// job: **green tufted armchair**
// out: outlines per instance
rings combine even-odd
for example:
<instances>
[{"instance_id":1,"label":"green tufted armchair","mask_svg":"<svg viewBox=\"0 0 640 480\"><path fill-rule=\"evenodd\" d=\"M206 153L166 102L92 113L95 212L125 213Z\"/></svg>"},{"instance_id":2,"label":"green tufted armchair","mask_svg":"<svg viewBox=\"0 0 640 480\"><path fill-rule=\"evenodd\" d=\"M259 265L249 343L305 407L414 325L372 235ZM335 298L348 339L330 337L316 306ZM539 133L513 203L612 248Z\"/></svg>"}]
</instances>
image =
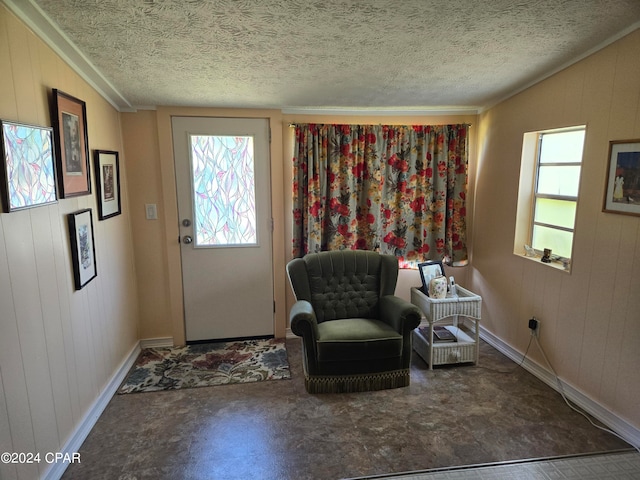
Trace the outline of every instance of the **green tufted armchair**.
<instances>
[{"instance_id":1,"label":"green tufted armchair","mask_svg":"<svg viewBox=\"0 0 640 480\"><path fill-rule=\"evenodd\" d=\"M290 312L291 331L303 339L303 356L306 388L309 393L353 392L402 387L410 384L411 332L420 324L421 312L418 307L394 295L398 273L398 262L395 256L360 250L343 250L307 254L302 258L293 259L287 266L287 272L297 300Z\"/></svg>"}]
</instances>

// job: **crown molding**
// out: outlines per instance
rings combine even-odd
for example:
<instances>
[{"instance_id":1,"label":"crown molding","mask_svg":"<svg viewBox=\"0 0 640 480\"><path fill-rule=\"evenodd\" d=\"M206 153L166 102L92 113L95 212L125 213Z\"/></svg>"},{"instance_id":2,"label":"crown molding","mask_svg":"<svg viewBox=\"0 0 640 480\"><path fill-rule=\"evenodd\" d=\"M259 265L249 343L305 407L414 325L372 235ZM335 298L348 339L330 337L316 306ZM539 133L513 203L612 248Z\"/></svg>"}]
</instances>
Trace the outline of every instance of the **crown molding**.
<instances>
[{"instance_id":1,"label":"crown molding","mask_svg":"<svg viewBox=\"0 0 640 480\"><path fill-rule=\"evenodd\" d=\"M442 106L426 107L391 107L387 108L381 107L293 107L281 109L283 114L300 115L337 115L341 116L356 115L381 116L404 116L408 115L429 116L462 115L477 115L481 107L473 106Z\"/></svg>"},{"instance_id":2,"label":"crown molding","mask_svg":"<svg viewBox=\"0 0 640 480\"><path fill-rule=\"evenodd\" d=\"M88 83L115 108L119 111L136 111L129 101L113 86L81 51L75 45L67 35L59 29L40 7L31 0L2 0L9 10L23 22L82 77Z\"/></svg>"}]
</instances>

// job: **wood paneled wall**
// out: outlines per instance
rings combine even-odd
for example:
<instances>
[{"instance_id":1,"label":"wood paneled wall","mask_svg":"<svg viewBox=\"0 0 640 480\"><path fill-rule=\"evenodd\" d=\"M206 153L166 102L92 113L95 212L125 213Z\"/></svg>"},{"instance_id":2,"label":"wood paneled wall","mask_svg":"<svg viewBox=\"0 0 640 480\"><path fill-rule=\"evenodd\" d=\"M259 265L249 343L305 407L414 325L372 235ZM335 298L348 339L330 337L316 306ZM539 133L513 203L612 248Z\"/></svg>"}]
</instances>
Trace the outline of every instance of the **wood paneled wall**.
<instances>
[{"instance_id":1,"label":"wood paneled wall","mask_svg":"<svg viewBox=\"0 0 640 480\"><path fill-rule=\"evenodd\" d=\"M95 194L60 201L56 204L9 213L0 213L0 452L58 452L67 441L121 363L137 342L137 302L126 184L122 184L123 214L104 221L98 221ZM89 145L91 149L120 150L121 169L127 168L122 150L120 114L1 4L0 7L0 118L50 127L49 99L51 88L57 88L85 101L87 105ZM80 291L74 292L66 214L83 208L92 208L93 212L98 276ZM0 464L0 479L39 478L50 465L42 463L27 465Z\"/></svg>"},{"instance_id":2,"label":"wood paneled wall","mask_svg":"<svg viewBox=\"0 0 640 480\"><path fill-rule=\"evenodd\" d=\"M471 288L483 296L483 325L493 334L523 353L529 340L528 319L535 315L541 322L540 343L562 380L634 426L640 428L640 228L640 218L602 212L610 140L640 138L640 31L636 31L613 44L483 113L479 123L479 142L474 224ZM517 195L523 134L527 132L580 124L587 125L571 274L513 255ZM528 355L546 368L544 360L537 348L532 347Z\"/></svg>"}]
</instances>

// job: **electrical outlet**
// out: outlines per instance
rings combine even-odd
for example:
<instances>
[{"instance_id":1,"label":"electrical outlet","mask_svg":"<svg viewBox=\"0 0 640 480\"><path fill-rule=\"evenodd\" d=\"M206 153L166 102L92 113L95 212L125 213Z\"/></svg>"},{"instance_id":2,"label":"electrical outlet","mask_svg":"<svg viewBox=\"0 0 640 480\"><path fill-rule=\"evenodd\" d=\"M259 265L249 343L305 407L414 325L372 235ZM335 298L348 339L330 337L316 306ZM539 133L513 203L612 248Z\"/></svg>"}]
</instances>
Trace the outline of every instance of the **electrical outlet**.
<instances>
[{"instance_id":1,"label":"electrical outlet","mask_svg":"<svg viewBox=\"0 0 640 480\"><path fill-rule=\"evenodd\" d=\"M538 335L540 326L540 321L534 317L532 317L528 322L528 326L531 331L532 335Z\"/></svg>"}]
</instances>

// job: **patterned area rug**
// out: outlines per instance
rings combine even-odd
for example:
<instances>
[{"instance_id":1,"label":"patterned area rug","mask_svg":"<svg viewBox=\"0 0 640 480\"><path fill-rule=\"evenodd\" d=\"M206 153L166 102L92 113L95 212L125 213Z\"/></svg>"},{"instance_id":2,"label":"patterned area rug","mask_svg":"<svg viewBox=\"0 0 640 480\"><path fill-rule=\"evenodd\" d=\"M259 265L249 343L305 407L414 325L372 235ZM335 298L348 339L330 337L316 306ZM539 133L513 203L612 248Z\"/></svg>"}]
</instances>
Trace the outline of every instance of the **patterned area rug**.
<instances>
[{"instance_id":1,"label":"patterned area rug","mask_svg":"<svg viewBox=\"0 0 640 480\"><path fill-rule=\"evenodd\" d=\"M118 391L119 394L211 386L227 384L252 382L291 378L284 339L265 339L202 344L171 348L155 348L143 349L130 373Z\"/></svg>"}]
</instances>

